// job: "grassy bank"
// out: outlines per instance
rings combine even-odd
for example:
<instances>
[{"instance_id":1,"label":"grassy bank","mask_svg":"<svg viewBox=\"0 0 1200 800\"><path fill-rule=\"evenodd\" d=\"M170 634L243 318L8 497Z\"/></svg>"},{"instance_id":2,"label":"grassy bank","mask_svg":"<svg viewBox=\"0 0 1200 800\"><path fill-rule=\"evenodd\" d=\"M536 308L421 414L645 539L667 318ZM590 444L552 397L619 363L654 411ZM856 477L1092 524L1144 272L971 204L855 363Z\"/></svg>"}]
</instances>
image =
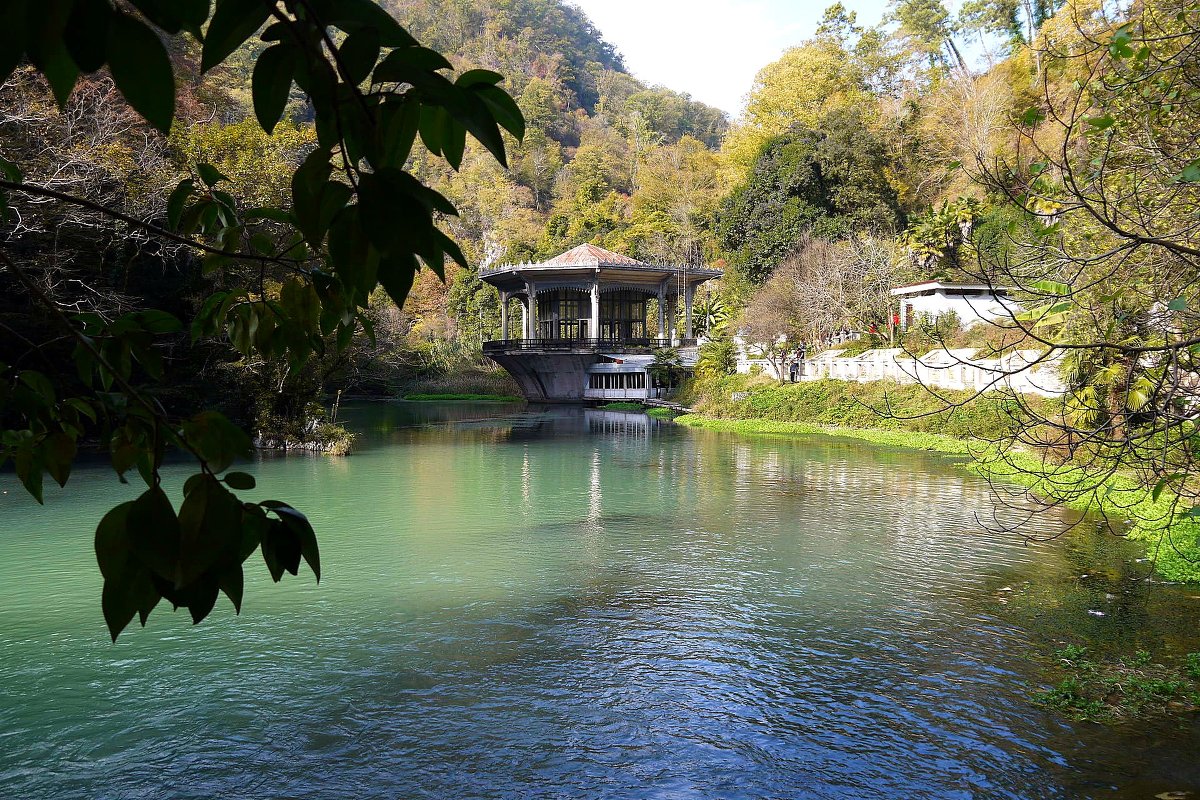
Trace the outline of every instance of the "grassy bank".
<instances>
[{"instance_id":1,"label":"grassy bank","mask_svg":"<svg viewBox=\"0 0 1200 800\"><path fill-rule=\"evenodd\" d=\"M507 372L500 367L488 364L467 364L449 368L443 374L431 374L403 386L400 394L407 398L426 396L467 396L474 395L520 399L520 388Z\"/></svg>"},{"instance_id":2,"label":"grassy bank","mask_svg":"<svg viewBox=\"0 0 1200 800\"><path fill-rule=\"evenodd\" d=\"M688 400L698 413L676 418L678 423L699 428L757 435L835 435L885 445L973 456L964 466L988 479L1021 485L1040 496L1056 497L1055 486L1072 485L1078 469L1068 465L1048 466L1033 454L1007 453L1001 462L984 440L1000 435L1011 422L1005 400L980 398L963 408L948 411L922 387L901 385L888 382L858 383L830 380L781 385L772 380L745 376L733 376L690 386ZM1102 512L1119 527L1126 526L1129 538L1144 541L1160 575L1171 581L1200 582L1200 520L1176 518L1168 528L1164 521L1172 518L1169 492L1157 498L1130 478L1116 476L1108 480L1100 493L1064 500L1064 504L1083 511ZM950 401L967 398L968 393L944 392ZM885 407L892 411L888 417L877 412Z\"/></svg>"},{"instance_id":3,"label":"grassy bank","mask_svg":"<svg viewBox=\"0 0 1200 800\"><path fill-rule=\"evenodd\" d=\"M403 399L407 401L422 402L524 402L523 397L512 395L480 394L472 393L419 393L405 395Z\"/></svg>"},{"instance_id":4,"label":"grassy bank","mask_svg":"<svg viewBox=\"0 0 1200 800\"><path fill-rule=\"evenodd\" d=\"M691 427L743 434L792 436L797 435L831 435L862 440L877 444L957 454L969 453L969 441L939 434L924 432L830 426L803 422L794 422L759 419L721 419L699 414L686 414L675 418L675 422Z\"/></svg>"}]
</instances>

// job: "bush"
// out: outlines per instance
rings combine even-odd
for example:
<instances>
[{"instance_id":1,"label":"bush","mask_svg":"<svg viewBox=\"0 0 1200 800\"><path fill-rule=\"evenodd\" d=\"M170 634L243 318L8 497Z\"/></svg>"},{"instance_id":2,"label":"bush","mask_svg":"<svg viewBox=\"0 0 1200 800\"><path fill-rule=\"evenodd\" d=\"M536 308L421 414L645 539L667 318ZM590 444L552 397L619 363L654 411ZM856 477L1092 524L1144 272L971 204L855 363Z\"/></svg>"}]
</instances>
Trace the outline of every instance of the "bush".
<instances>
[{"instance_id":1,"label":"bush","mask_svg":"<svg viewBox=\"0 0 1200 800\"><path fill-rule=\"evenodd\" d=\"M825 426L930 432L960 438L993 438L1008 430L1016 410L1011 401L982 397L961 409L945 410L944 403L921 386L883 381L864 383L829 380L806 381L783 384L738 375L715 379L698 379L689 393L692 407L699 413L725 419L761 419L788 422L804 422ZM951 400L967 399L973 393L944 391L942 395Z\"/></svg>"}]
</instances>

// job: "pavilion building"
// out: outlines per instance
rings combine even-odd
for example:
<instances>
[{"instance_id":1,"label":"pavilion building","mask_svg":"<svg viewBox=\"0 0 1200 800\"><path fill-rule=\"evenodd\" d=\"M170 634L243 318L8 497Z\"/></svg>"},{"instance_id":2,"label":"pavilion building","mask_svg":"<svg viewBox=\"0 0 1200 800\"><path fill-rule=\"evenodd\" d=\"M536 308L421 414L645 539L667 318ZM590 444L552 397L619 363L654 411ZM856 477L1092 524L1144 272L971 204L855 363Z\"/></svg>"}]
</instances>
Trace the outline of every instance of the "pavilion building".
<instances>
[{"instance_id":1,"label":"pavilion building","mask_svg":"<svg viewBox=\"0 0 1200 800\"><path fill-rule=\"evenodd\" d=\"M503 265L481 269L481 278L498 289L501 302L501 339L484 343L484 353L506 369L518 383L528 400L544 402L580 402L588 400L652 398L658 394L648 370L655 348L678 347L683 361L694 360L692 306L696 287L723 274L715 269L650 264L585 243L545 262ZM514 300L519 305L519 316L509 313ZM654 320L649 318L651 300L655 301Z\"/></svg>"}]
</instances>

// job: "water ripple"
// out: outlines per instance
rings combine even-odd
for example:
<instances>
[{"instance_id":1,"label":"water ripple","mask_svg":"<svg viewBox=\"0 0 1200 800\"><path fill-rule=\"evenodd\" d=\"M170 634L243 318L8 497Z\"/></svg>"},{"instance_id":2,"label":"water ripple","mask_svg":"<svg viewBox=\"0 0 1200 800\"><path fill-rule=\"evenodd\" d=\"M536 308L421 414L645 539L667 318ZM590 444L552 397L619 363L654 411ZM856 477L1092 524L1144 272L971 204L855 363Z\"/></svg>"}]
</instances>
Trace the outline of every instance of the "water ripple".
<instances>
[{"instance_id":1,"label":"water ripple","mask_svg":"<svg viewBox=\"0 0 1200 800\"><path fill-rule=\"evenodd\" d=\"M195 630L180 616L157 610L150 626L108 646L97 610L99 577L87 554L90 522L124 490L101 473L82 473L71 505L52 498L45 514L0 499L0 785L20 798L649 798L1009 798L1146 796L1200 786L1194 728L1110 730L1062 722L1031 705L1028 686L1043 680L1032 656L1058 636L1106 636L1085 610L1112 586L1080 584L1081 569L1120 576L1123 556L1085 542L1032 544L979 528L976 516L992 512L987 487L938 458L829 439L751 440L565 411L436 413L417 426L402 405L349 409L369 447L348 461L267 458L254 467L264 493L305 499L322 537L325 582L250 580L244 615L219 614ZM1119 597L1148 635L1185 625L1175 597L1140 595ZM1006 603L1030 585L1058 587L1044 617L1022 614ZM1028 532L1052 536L1064 522L1044 516ZM1137 751L1155 748L1152 769Z\"/></svg>"}]
</instances>

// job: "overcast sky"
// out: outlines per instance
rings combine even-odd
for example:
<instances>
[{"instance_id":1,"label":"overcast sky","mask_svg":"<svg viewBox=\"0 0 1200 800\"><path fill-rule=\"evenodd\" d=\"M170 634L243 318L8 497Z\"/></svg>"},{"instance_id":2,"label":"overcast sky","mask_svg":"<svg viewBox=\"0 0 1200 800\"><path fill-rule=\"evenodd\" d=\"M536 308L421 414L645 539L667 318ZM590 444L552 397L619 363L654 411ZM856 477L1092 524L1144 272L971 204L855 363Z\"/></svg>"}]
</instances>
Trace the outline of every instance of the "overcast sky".
<instances>
[{"instance_id":1,"label":"overcast sky","mask_svg":"<svg viewBox=\"0 0 1200 800\"><path fill-rule=\"evenodd\" d=\"M836 0L602 0L569 0L586 12L603 36L621 52L630 71L642 80L687 93L736 117L759 69L777 58L784 50L812 36L825 8ZM881 20L887 0L843 0L844 6L857 12L859 24L872 25Z\"/></svg>"}]
</instances>

